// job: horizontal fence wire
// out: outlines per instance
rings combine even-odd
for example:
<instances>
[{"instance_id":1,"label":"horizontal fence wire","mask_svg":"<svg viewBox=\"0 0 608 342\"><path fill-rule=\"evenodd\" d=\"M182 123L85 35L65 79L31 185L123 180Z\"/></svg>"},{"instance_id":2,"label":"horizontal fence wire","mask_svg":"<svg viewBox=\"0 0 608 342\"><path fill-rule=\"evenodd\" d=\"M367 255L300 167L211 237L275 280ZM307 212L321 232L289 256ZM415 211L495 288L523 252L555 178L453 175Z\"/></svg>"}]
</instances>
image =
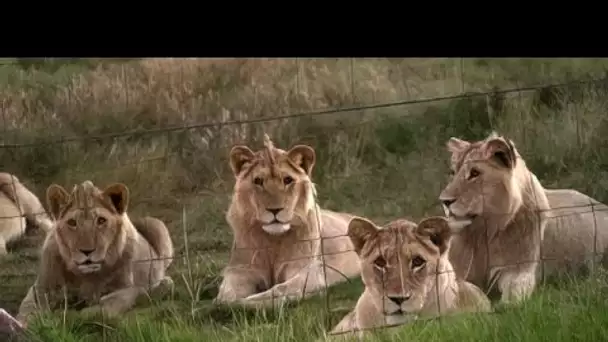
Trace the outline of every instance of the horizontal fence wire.
<instances>
[{"instance_id":1,"label":"horizontal fence wire","mask_svg":"<svg viewBox=\"0 0 608 342\"><path fill-rule=\"evenodd\" d=\"M589 85L605 83L607 82L605 78L600 79L580 80L560 83L548 84L540 86L521 87L483 92L471 92L464 94L423 99L399 101L375 104L326 109L261 118L241 120L234 120L219 122L210 122L153 129L139 130L81 136L64 137L57 139L42 140L35 143L17 144L9 144L3 143L0 148L23 148L41 145L51 145L92 140L104 140L125 137L129 137L164 134L164 133L197 129L220 127L242 125L247 125L306 117L313 117L331 115L339 113L411 105L487 96L517 93L522 93L544 89L558 88L579 85Z\"/></svg>"},{"instance_id":2,"label":"horizontal fence wire","mask_svg":"<svg viewBox=\"0 0 608 342\"><path fill-rule=\"evenodd\" d=\"M125 131L84 136L70 136L57 139L48 139L32 143L1 144L0 149L24 149L42 145L56 145L93 140L99 141L124 137L137 137L145 135L162 135L173 132L207 128L254 124L305 117L313 117L345 112L366 110L453 100L484 96L493 96L499 94L521 93L543 89L564 87L579 85L605 83L606 79L595 79L553 84L470 93L425 99L409 100L363 105L351 106L252 119L197 123L188 125L166 127L154 129ZM314 237L295 239L291 242L295 251L299 244L310 244L309 249L315 252L304 256L283 259L275 258L270 261L269 269L274 270L279 268L276 263L285 265L309 260L318 260L323 266L315 271L323 273L323 277L327 277L327 267L326 257L334 257L344 254L351 254L358 251L351 248L338 251L322 252L324 243L330 243L336 239L352 239L351 235L347 234L319 237L322 233L318 231ZM578 217L584 214L591 214L595 217L598 212L608 211L604 204L591 202L587 204L569 205L533 210L536 215L546 215L546 221L556 220L559 225L559 218ZM543 272L544 262L561 260L556 256L544 256L541 243L537 257L527 258L510 263L492 263L490 257L490 239L496 238L486 225L485 231L478 231L479 236L485 236L487 251L486 272L491 273L490 269L502 269L524 265L538 265ZM250 269L259 264L260 255L266 253L266 259L277 247L273 245L266 246L253 244L242 246L235 242L229 252L234 255L243 252L251 257L249 263L220 265L221 272L228 272L232 269ZM212 260L211 256L196 251L189 250L187 237L184 229L185 250L170 257L139 259L132 260L134 264L156 262L169 260L173 262L179 261L187 263L189 268L193 257L188 254L193 253L194 259L206 257ZM98 172L110 171L122 166L137 166L159 161L167 162L172 159L179 157L179 153L168 153L162 156L123 163L96 170ZM382 272L402 272L400 274L391 273L390 277L396 276L402 282L399 287L404 287L403 271L408 274L410 265L400 259L407 256L396 253L397 265L389 271L383 268ZM0 212L0 219L11 219L24 217L28 219L38 216L48 216L47 212L24 212L20 207L21 215L4 215ZM501 216L512 217L518 212L495 212L493 208L483 208L484 217L500 218ZM575 259L592 259L595 268L595 259L602 254L595 250L599 242L595 241L594 251L579 255L569 256ZM305 272L306 278L299 297L304 298L306 294L315 294L322 291L318 286L310 292L307 288L309 274ZM436 271L427 274L427 279L437 282L441 275L455 273L455 270ZM13 277L36 277L37 272L22 273L2 273L2 278L9 279ZM412 237L398 230L398 234L392 241L401 244L409 242ZM324 292L326 292L325 313L329 315L330 309L328 290L332 287L326 287ZM356 328L355 331L372 331L379 328L394 327L398 325L385 324L380 327L360 329ZM382 245L377 248L376 255L388 258ZM445 293L440 294L437 286L435 286L436 303L441 302L440 297L446 297ZM319 274L312 274L318 283L327 283L328 279L320 280ZM382 284L382 299L391 295ZM373 194L377 200L389 200L393 198L383 198L381 194ZM317 220L321 220L322 212L318 210L315 215ZM361 267L369 267L366 260L362 260ZM467 162L474 164L483 160L467 160ZM569 213L555 214L561 210L567 211L571 209ZM68 174L78 174L78 171L68 170ZM343 281L350 282L350 278L343 275ZM12 185L7 183L0 183L0 190L6 185ZM542 235L540 225L535 234ZM315 197L315 208L321 205ZM292 300L295 293L289 293L288 298ZM309 223L320 228L321 223ZM273 291L272 301L277 300ZM10 284L2 284L2 287L10 287ZM331 330L329 320L326 328ZM229 149L230 145L219 147ZM53 229L67 229L60 226ZM386 280L384 273L380 279ZM176 233L172 232L174 242ZM443 309L439 308L439 317ZM84 175L91 171L83 171ZM334 269L338 274L341 270ZM398 244L394 248L398 251ZM414 324L421 321L417 319ZM349 332L342 332L337 335ZM85 210L89 208L79 208ZM594 235L594 240L598 238ZM104 331L104 341L106 336ZM426 301L430 300L427 296Z\"/></svg>"}]
</instances>

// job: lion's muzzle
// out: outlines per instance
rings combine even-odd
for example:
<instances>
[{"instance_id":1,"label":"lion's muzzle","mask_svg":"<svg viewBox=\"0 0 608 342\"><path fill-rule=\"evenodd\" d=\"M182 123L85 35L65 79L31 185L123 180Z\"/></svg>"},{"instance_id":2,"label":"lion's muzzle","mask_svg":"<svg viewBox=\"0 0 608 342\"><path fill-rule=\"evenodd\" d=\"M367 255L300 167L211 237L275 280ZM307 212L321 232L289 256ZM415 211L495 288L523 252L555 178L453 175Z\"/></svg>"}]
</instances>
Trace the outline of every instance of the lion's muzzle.
<instances>
[{"instance_id":1,"label":"lion's muzzle","mask_svg":"<svg viewBox=\"0 0 608 342\"><path fill-rule=\"evenodd\" d=\"M382 309L385 316L408 316L417 314L423 307L425 300L427 287L423 287L418 290L418 292L411 289L407 290L405 286L397 290L397 288L393 289L386 288L381 291L382 297Z\"/></svg>"},{"instance_id":2,"label":"lion's muzzle","mask_svg":"<svg viewBox=\"0 0 608 342\"><path fill-rule=\"evenodd\" d=\"M274 235L279 235L284 233L288 231L291 227L290 220L291 222L291 216L286 209L282 208L268 208L261 214L262 229L269 234Z\"/></svg>"},{"instance_id":3,"label":"lion's muzzle","mask_svg":"<svg viewBox=\"0 0 608 342\"><path fill-rule=\"evenodd\" d=\"M81 273L86 274L96 272L100 270L102 265L100 262L93 262L89 260L88 260L83 263L77 264L78 269Z\"/></svg>"},{"instance_id":4,"label":"lion's muzzle","mask_svg":"<svg viewBox=\"0 0 608 342\"><path fill-rule=\"evenodd\" d=\"M457 208L452 205L457 201L455 199L439 198L442 203L442 207L444 214L448 219L448 223L453 233L457 233L472 223L476 216L471 214L462 214L458 212Z\"/></svg>"},{"instance_id":5,"label":"lion's muzzle","mask_svg":"<svg viewBox=\"0 0 608 342\"><path fill-rule=\"evenodd\" d=\"M395 314L385 315L385 324L388 326L393 326L402 325L413 321L417 319L417 315L416 314L404 313L399 313Z\"/></svg>"},{"instance_id":6,"label":"lion's muzzle","mask_svg":"<svg viewBox=\"0 0 608 342\"><path fill-rule=\"evenodd\" d=\"M384 314L387 325L397 325L405 323L416 318L417 313L423 307L422 303L417 296L413 296L409 293L405 295L391 296L386 296L384 302Z\"/></svg>"},{"instance_id":7,"label":"lion's muzzle","mask_svg":"<svg viewBox=\"0 0 608 342\"><path fill-rule=\"evenodd\" d=\"M95 252L95 249L80 249L78 254L74 258L74 263L76 264L78 271L84 274L96 272L100 270L102 266L102 261L94 261L91 255Z\"/></svg>"}]
</instances>

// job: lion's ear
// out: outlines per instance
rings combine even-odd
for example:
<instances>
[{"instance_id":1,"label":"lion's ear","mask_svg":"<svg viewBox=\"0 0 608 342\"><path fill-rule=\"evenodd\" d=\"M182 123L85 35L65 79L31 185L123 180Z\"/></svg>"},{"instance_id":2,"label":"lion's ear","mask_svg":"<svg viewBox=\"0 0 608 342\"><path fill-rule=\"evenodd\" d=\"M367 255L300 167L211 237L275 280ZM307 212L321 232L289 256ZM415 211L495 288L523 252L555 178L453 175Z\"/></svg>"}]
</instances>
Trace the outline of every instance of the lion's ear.
<instances>
[{"instance_id":1,"label":"lion's ear","mask_svg":"<svg viewBox=\"0 0 608 342\"><path fill-rule=\"evenodd\" d=\"M235 177L238 176L246 165L247 164L252 162L254 158L254 153L249 147L242 145L237 145L232 148L230 152L230 166L232 170Z\"/></svg>"},{"instance_id":2,"label":"lion's ear","mask_svg":"<svg viewBox=\"0 0 608 342\"><path fill-rule=\"evenodd\" d=\"M434 217L426 218L419 223L416 229L417 234L422 237L429 238L433 244L434 244L438 247L441 254L445 253L448 249L452 234L451 229L446 218L436 216Z\"/></svg>"},{"instance_id":3,"label":"lion's ear","mask_svg":"<svg viewBox=\"0 0 608 342\"><path fill-rule=\"evenodd\" d=\"M446 146L449 152L456 153L460 152L467 148L470 144L469 142L460 139L455 137L452 137L447 141Z\"/></svg>"},{"instance_id":4,"label":"lion's ear","mask_svg":"<svg viewBox=\"0 0 608 342\"><path fill-rule=\"evenodd\" d=\"M312 147L305 145L296 145L289 150L287 154L288 158L293 161L296 165L300 167L310 176L314 167L316 160L316 155L314 150Z\"/></svg>"},{"instance_id":5,"label":"lion's ear","mask_svg":"<svg viewBox=\"0 0 608 342\"><path fill-rule=\"evenodd\" d=\"M370 221L364 218L360 217L354 217L350 220L347 233L352 243L353 243L355 251L358 255L365 244L379 229Z\"/></svg>"},{"instance_id":6,"label":"lion's ear","mask_svg":"<svg viewBox=\"0 0 608 342\"><path fill-rule=\"evenodd\" d=\"M117 211L121 215L126 212L129 202L129 191L127 186L121 183L116 183L107 187L103 192L103 196L109 199L111 203Z\"/></svg>"},{"instance_id":7,"label":"lion's ear","mask_svg":"<svg viewBox=\"0 0 608 342\"><path fill-rule=\"evenodd\" d=\"M56 184L51 184L47 189L46 194L46 198L48 209L54 220L58 220L62 209L68 202L69 197L69 193L61 186Z\"/></svg>"},{"instance_id":8,"label":"lion's ear","mask_svg":"<svg viewBox=\"0 0 608 342\"><path fill-rule=\"evenodd\" d=\"M511 169L515 167L516 163L516 156L515 149L512 143L502 138L494 138L486 142L485 147L485 154L486 158L495 160L497 162L502 166Z\"/></svg>"}]
</instances>

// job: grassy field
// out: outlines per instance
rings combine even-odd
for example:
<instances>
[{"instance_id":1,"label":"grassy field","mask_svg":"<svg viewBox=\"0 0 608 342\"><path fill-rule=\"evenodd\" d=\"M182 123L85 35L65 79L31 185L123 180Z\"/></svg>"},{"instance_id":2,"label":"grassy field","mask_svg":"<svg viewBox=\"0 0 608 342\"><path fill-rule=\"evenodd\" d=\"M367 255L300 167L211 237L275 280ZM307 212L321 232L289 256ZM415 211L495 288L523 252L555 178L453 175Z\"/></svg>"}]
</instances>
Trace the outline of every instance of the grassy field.
<instances>
[{"instance_id":1,"label":"grassy field","mask_svg":"<svg viewBox=\"0 0 608 342\"><path fill-rule=\"evenodd\" d=\"M34 341L96 341L100 339L134 341L267 340L316 340L351 308L361 290L361 283L347 284L331 289L328 298L318 298L282 312L255 313L210 305L219 281L218 275L228 256L232 236L224 218L233 184L227 158L230 146L237 142L260 148L263 131L268 133L280 148L303 142L316 148L318 161L313 174L322 207L355 213L381 223L405 215L416 218L441 213L437 197L446 180L448 155L444 142L451 136L477 140L493 129L512 138L531 168L546 187L573 188L608 203L608 129L606 81L523 92L404 104L398 102L454 96L463 93L557 84L578 80L605 78L606 59L428 59L172 60L58 61L16 64L13 60L0 61L1 111L0 158L4 171L13 172L42 198L50 182L68 186L89 179L102 187L118 180L130 186L132 215L152 214L168 222L178 254L170 272L178 287L171 299L141 307L117 321L84 320L69 313L40 321L32 327ZM562 285L542 287L525 307L500 310L495 315L465 317L421 323L396 331L399 335L426 340L600 340L608 324L604 277ZM43 236L38 232L11 246L11 255L0 262L0 306L14 313L35 275L37 250ZM275 120L271 117L312 111L318 115ZM389 332L373 335L376 340L395 339ZM368 105L393 102L392 106L360 109ZM330 108L353 108L335 113L323 113ZM230 120L230 125L195 125ZM257 120L251 124L238 123L244 120Z\"/></svg>"}]
</instances>

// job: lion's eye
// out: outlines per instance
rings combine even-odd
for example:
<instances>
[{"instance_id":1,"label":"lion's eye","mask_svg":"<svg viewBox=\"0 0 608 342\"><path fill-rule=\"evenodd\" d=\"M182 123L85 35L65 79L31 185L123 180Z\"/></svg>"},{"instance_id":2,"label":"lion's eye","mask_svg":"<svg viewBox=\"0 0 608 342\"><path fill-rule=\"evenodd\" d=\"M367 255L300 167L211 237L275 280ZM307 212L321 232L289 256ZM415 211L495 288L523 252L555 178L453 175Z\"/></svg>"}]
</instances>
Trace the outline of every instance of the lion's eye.
<instances>
[{"instance_id":1,"label":"lion's eye","mask_svg":"<svg viewBox=\"0 0 608 342\"><path fill-rule=\"evenodd\" d=\"M76 226L77 224L76 220L72 218L67 220L67 224L70 226Z\"/></svg>"},{"instance_id":2,"label":"lion's eye","mask_svg":"<svg viewBox=\"0 0 608 342\"><path fill-rule=\"evenodd\" d=\"M471 169L469 175L469 177L467 178L472 179L478 177L480 174L480 172L476 169Z\"/></svg>"},{"instance_id":3,"label":"lion's eye","mask_svg":"<svg viewBox=\"0 0 608 342\"><path fill-rule=\"evenodd\" d=\"M386 266L386 261L383 257L379 257L375 259L373 263L374 263L374 266L378 267L376 268L384 269Z\"/></svg>"},{"instance_id":4,"label":"lion's eye","mask_svg":"<svg viewBox=\"0 0 608 342\"><path fill-rule=\"evenodd\" d=\"M263 181L262 178L258 177L255 177L254 180L254 184L259 185L257 186L261 186L263 185Z\"/></svg>"},{"instance_id":5,"label":"lion's eye","mask_svg":"<svg viewBox=\"0 0 608 342\"><path fill-rule=\"evenodd\" d=\"M287 185L291 184L294 180L292 177L288 176L287 176L283 178L283 181L285 185Z\"/></svg>"},{"instance_id":6,"label":"lion's eye","mask_svg":"<svg viewBox=\"0 0 608 342\"><path fill-rule=\"evenodd\" d=\"M97 223L98 225L102 225L108 221L103 217L98 217L97 219Z\"/></svg>"},{"instance_id":7,"label":"lion's eye","mask_svg":"<svg viewBox=\"0 0 608 342\"><path fill-rule=\"evenodd\" d=\"M449 176L454 176L455 175L455 171L451 169L449 171Z\"/></svg>"},{"instance_id":8,"label":"lion's eye","mask_svg":"<svg viewBox=\"0 0 608 342\"><path fill-rule=\"evenodd\" d=\"M424 265L426 262L423 258L419 256L415 256L412 260L411 262L412 268L418 268Z\"/></svg>"}]
</instances>

